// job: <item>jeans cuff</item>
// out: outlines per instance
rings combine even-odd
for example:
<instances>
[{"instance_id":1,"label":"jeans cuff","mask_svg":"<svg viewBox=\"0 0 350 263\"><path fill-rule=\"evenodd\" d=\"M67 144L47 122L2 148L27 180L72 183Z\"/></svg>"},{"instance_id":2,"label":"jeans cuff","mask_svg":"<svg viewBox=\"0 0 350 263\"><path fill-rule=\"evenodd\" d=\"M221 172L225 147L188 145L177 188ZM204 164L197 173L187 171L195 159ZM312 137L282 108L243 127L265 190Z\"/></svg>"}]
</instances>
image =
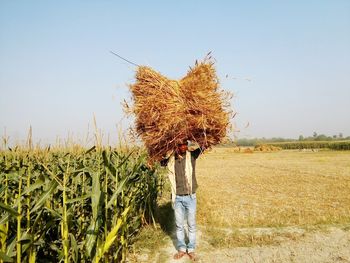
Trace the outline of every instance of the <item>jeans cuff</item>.
<instances>
[{"instance_id":1,"label":"jeans cuff","mask_svg":"<svg viewBox=\"0 0 350 263\"><path fill-rule=\"evenodd\" d=\"M191 253L195 251L195 249L194 248L190 248L186 250L188 251L186 252Z\"/></svg>"},{"instance_id":2,"label":"jeans cuff","mask_svg":"<svg viewBox=\"0 0 350 263\"><path fill-rule=\"evenodd\" d=\"M185 252L186 254L186 248L185 247L181 247L177 249L179 250L177 251Z\"/></svg>"}]
</instances>

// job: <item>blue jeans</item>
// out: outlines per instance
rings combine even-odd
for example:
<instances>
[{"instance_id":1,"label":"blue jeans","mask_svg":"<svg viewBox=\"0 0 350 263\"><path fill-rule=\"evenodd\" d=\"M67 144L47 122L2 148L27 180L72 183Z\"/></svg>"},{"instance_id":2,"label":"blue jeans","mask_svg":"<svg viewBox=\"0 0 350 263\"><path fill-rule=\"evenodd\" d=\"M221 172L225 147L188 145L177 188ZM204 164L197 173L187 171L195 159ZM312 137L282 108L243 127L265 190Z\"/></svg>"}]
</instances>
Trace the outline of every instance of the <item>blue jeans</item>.
<instances>
[{"instance_id":1,"label":"blue jeans","mask_svg":"<svg viewBox=\"0 0 350 263\"><path fill-rule=\"evenodd\" d=\"M191 195L182 196L176 195L175 202L175 210L174 208L175 214L176 234L177 240L177 250L190 253L195 250L196 242L196 219L195 221L196 213L196 193ZM184 227L185 221L187 221L188 227L188 239L189 241L186 247L185 238L185 231Z\"/></svg>"}]
</instances>

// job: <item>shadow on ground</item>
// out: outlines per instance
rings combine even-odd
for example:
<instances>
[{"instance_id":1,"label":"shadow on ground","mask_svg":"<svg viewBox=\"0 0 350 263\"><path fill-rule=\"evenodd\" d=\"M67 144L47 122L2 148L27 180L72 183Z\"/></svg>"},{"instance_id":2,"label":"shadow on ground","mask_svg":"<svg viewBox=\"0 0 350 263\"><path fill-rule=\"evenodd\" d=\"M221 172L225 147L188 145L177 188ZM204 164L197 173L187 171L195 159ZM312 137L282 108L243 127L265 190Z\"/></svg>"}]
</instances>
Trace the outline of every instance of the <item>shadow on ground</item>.
<instances>
[{"instance_id":1,"label":"shadow on ground","mask_svg":"<svg viewBox=\"0 0 350 263\"><path fill-rule=\"evenodd\" d=\"M175 248L176 248L176 237L174 231L175 227L174 212L171 202L169 202L171 201L158 205L156 212L156 220L159 224L163 232L168 235L171 239Z\"/></svg>"}]
</instances>

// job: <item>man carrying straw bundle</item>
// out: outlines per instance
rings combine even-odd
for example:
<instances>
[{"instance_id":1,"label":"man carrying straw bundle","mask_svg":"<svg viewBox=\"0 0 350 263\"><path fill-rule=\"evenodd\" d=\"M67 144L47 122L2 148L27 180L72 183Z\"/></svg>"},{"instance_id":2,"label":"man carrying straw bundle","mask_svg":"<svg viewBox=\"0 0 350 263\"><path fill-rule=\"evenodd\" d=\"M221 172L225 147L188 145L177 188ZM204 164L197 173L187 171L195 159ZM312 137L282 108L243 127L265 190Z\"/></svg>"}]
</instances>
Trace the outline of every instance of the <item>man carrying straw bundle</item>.
<instances>
[{"instance_id":1,"label":"man carrying straw bundle","mask_svg":"<svg viewBox=\"0 0 350 263\"><path fill-rule=\"evenodd\" d=\"M203 150L197 145L191 145L188 147L187 143L181 143L170 156L161 162L162 165L167 165L169 173L168 173L171 184L172 196L172 203L174 208L176 229L177 245L177 252L174 256L174 259L179 259L188 254L191 260L196 261L197 258L195 253L196 243L196 191L198 186L195 171L196 160ZM188 225L188 244L185 243L185 221Z\"/></svg>"},{"instance_id":2,"label":"man carrying straw bundle","mask_svg":"<svg viewBox=\"0 0 350 263\"><path fill-rule=\"evenodd\" d=\"M178 251L174 256L175 260L181 258L187 253L192 260L196 259L194 252L196 239L196 224L195 220L196 206L196 194L197 184L195 172L195 161L203 150L220 143L225 138L230 125L230 117L232 113L230 109L230 94L221 90L214 66L214 62L209 53L203 62L196 62L194 67L189 70L185 77L179 80L172 80L167 78L151 68L146 66L138 66L136 73L136 81L129 86L132 93L132 105L125 104L126 111L135 115L135 123L136 133L142 140L148 152L150 165L159 162L167 164L169 171L169 176L172 186L172 196L176 222L176 232L178 243ZM184 239L184 224L185 218L188 222L189 229L189 242L186 246ZM197 145L196 149L187 145L189 139Z\"/></svg>"}]
</instances>

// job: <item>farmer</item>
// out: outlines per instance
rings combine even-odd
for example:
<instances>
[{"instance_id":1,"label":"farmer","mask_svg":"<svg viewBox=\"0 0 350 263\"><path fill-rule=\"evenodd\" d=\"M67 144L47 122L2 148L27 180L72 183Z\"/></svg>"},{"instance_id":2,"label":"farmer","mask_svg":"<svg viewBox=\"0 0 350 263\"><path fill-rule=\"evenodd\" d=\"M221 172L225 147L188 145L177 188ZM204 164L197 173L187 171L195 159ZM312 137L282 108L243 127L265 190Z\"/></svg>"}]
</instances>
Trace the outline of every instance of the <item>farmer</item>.
<instances>
[{"instance_id":1,"label":"farmer","mask_svg":"<svg viewBox=\"0 0 350 263\"><path fill-rule=\"evenodd\" d=\"M175 215L177 246L177 252L174 256L174 259L179 259L188 254L191 260L196 261L196 256L194 252L196 244L196 191L198 187L195 172L196 160L202 152L202 149L197 145L189 145L186 143L182 143L166 158L160 163L164 166L167 165L169 171L168 175L171 183L172 193L172 202ZM188 227L188 244L185 243L185 230L184 225L187 220Z\"/></svg>"}]
</instances>

